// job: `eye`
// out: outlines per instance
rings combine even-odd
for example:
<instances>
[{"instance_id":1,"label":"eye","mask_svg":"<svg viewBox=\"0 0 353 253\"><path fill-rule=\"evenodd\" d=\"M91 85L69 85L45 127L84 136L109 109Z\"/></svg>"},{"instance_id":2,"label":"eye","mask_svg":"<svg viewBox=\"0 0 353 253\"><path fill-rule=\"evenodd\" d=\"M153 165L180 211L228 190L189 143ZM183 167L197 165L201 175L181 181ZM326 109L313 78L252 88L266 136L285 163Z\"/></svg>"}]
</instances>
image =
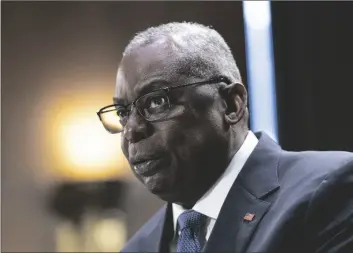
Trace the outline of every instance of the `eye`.
<instances>
[{"instance_id":1,"label":"eye","mask_svg":"<svg viewBox=\"0 0 353 253\"><path fill-rule=\"evenodd\" d=\"M121 118L127 117L128 115L128 113L127 109L123 108L118 108L117 111L117 115Z\"/></svg>"},{"instance_id":2,"label":"eye","mask_svg":"<svg viewBox=\"0 0 353 253\"><path fill-rule=\"evenodd\" d=\"M161 96L157 97L155 97L150 99L149 101L148 108L152 108L151 109L160 107L166 104L167 102L166 98Z\"/></svg>"}]
</instances>

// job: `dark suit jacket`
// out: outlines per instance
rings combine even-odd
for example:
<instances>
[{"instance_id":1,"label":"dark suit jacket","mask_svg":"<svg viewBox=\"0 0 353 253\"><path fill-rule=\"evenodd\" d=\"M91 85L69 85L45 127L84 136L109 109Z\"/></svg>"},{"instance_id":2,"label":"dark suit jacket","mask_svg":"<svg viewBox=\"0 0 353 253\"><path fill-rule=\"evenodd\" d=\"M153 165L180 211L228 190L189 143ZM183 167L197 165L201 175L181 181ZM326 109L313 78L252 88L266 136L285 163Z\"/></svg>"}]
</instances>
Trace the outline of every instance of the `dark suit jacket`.
<instances>
[{"instance_id":1,"label":"dark suit jacket","mask_svg":"<svg viewBox=\"0 0 353 253\"><path fill-rule=\"evenodd\" d=\"M256 133L259 142L233 185L223 205L218 218L205 248L205 252L342 252L353 252L353 154L348 152L317 152L313 151L299 152L288 152L283 150L271 139L265 133ZM170 241L173 235L171 203L168 203L155 214L128 242L122 252L168 252ZM252 221L245 221L244 217L246 213L252 213L256 215Z\"/></svg>"}]
</instances>

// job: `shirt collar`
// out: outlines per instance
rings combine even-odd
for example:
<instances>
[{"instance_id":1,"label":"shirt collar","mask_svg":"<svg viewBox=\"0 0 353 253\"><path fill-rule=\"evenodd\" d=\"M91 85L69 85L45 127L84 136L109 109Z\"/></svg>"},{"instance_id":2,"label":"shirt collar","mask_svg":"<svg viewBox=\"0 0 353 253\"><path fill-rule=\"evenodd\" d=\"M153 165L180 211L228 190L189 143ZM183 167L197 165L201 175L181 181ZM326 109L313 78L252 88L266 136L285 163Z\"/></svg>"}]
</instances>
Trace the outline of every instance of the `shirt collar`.
<instances>
[{"instance_id":1,"label":"shirt collar","mask_svg":"<svg viewBox=\"0 0 353 253\"><path fill-rule=\"evenodd\" d=\"M257 144L258 140L252 131L249 131L241 147L233 157L230 163L225 171L212 187L198 200L192 209L209 217L216 220L217 219L222 206L233 184L244 165L247 160ZM177 220L180 214L186 210L183 207L177 204L173 203L172 206L174 231L176 230Z\"/></svg>"}]
</instances>

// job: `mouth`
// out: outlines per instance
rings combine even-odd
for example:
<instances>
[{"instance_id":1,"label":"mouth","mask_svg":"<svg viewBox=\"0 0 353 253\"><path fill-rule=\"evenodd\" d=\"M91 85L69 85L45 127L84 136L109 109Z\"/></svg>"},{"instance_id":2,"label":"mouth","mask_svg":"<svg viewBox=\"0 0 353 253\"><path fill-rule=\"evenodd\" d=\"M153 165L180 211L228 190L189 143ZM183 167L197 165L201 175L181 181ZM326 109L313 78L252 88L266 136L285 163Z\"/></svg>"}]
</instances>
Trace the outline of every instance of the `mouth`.
<instances>
[{"instance_id":1,"label":"mouth","mask_svg":"<svg viewBox=\"0 0 353 253\"><path fill-rule=\"evenodd\" d=\"M161 165L163 164L163 158L154 158L152 159L141 160L139 161L133 162L131 163L136 173L142 176L144 176L146 177L154 175L157 171L161 169Z\"/></svg>"}]
</instances>

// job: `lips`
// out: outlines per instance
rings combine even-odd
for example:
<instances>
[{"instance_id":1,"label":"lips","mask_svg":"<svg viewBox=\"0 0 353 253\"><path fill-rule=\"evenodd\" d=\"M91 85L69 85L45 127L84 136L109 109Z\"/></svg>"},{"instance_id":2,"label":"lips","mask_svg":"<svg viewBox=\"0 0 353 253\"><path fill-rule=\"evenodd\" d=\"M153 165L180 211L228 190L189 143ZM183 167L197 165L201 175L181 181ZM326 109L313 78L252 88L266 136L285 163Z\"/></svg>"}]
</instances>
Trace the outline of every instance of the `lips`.
<instances>
[{"instance_id":1,"label":"lips","mask_svg":"<svg viewBox=\"0 0 353 253\"><path fill-rule=\"evenodd\" d=\"M160 169L163 162L163 159L161 158L150 158L146 159L135 159L129 163L133 164L132 165L136 173L137 173L142 176L151 176L153 175Z\"/></svg>"},{"instance_id":2,"label":"lips","mask_svg":"<svg viewBox=\"0 0 353 253\"><path fill-rule=\"evenodd\" d=\"M130 163L135 166L136 165L146 162L153 160L156 160L160 157L152 156L138 156L140 157L135 157L131 159L130 158Z\"/></svg>"}]
</instances>

